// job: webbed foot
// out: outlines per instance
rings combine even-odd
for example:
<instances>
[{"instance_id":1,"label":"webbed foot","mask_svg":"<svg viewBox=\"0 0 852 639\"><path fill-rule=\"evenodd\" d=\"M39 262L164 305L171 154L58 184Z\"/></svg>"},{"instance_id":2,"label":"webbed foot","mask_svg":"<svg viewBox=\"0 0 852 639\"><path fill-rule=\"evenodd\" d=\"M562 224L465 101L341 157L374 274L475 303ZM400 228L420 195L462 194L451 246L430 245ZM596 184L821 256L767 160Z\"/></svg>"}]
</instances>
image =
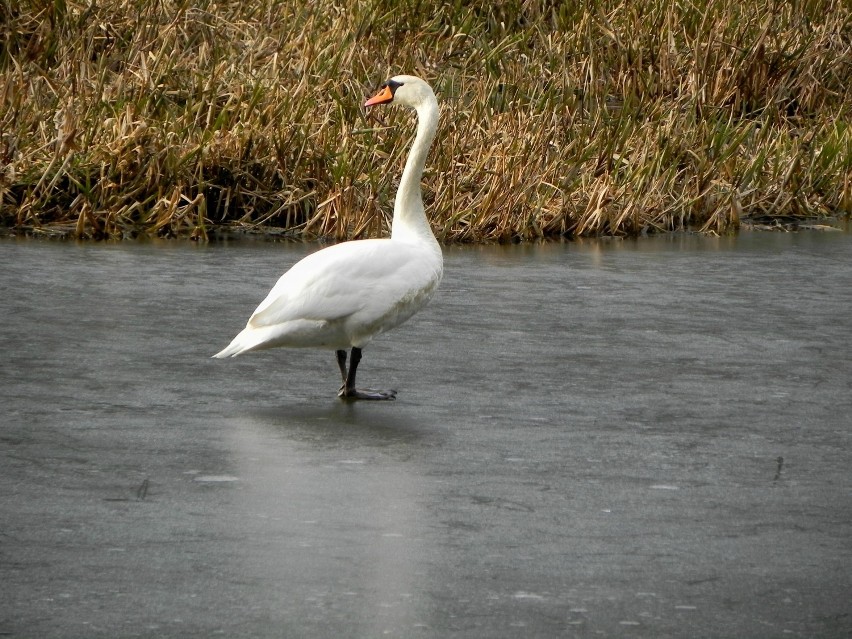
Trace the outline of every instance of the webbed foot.
<instances>
[{"instance_id":1,"label":"webbed foot","mask_svg":"<svg viewBox=\"0 0 852 639\"><path fill-rule=\"evenodd\" d=\"M341 399L350 400L394 400L398 391L392 390L362 389L352 388L348 389L344 386L339 390L338 395Z\"/></svg>"},{"instance_id":2,"label":"webbed foot","mask_svg":"<svg viewBox=\"0 0 852 639\"><path fill-rule=\"evenodd\" d=\"M359 389L355 387L356 370L362 356L361 348L353 347L352 350L351 363L348 370L346 366L347 352L342 349L336 351L338 365L343 379L343 384L338 393L338 397L347 400L395 400L397 391L393 390Z\"/></svg>"}]
</instances>

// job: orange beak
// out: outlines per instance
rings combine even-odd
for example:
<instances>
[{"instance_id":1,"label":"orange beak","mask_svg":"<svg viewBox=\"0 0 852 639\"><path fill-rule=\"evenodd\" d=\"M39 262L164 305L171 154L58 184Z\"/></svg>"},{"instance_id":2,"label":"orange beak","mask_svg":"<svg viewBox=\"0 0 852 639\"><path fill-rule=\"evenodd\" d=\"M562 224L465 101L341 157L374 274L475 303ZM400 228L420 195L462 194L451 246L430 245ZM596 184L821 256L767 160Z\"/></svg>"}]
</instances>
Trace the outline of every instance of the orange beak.
<instances>
[{"instance_id":1,"label":"orange beak","mask_svg":"<svg viewBox=\"0 0 852 639\"><path fill-rule=\"evenodd\" d=\"M370 106L392 102L394 96L389 86L385 85L377 94L368 100L366 102L364 106Z\"/></svg>"}]
</instances>

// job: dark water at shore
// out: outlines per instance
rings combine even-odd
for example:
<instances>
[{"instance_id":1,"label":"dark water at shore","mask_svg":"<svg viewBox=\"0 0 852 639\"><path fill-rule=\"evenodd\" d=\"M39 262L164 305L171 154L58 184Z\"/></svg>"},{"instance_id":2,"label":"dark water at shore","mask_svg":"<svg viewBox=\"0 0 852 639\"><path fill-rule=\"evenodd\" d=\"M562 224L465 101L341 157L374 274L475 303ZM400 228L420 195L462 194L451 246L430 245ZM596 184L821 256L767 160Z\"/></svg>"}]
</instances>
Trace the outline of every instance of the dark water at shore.
<instances>
[{"instance_id":1,"label":"dark water at shore","mask_svg":"<svg viewBox=\"0 0 852 639\"><path fill-rule=\"evenodd\" d=\"M335 398L339 382L333 353L274 350L225 362L208 358L231 339L283 270L313 247L298 245L83 244L8 240L0 242L3 416L0 428L0 634L15 637L376 637L842 637L852 631L852 234L812 233L744 233L735 238L675 237L553 245L446 249L446 279L432 307L364 351L362 382L400 390L397 402L344 404Z\"/></svg>"}]
</instances>

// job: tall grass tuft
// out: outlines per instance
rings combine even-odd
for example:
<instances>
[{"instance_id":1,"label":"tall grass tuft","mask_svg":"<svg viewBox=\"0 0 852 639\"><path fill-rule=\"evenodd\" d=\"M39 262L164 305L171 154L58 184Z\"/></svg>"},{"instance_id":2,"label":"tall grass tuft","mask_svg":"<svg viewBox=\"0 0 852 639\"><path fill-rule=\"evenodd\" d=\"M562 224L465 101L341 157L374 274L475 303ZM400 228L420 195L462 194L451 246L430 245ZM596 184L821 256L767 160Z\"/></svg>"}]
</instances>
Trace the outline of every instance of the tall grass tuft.
<instances>
[{"instance_id":1,"label":"tall grass tuft","mask_svg":"<svg viewBox=\"0 0 852 639\"><path fill-rule=\"evenodd\" d=\"M424 180L424 193L436 233L444 241L506 241L602 234L627 235L689 228L711 233L729 233L746 218L852 215L852 10L846 0L754 0L554 2L550 0L499 0L488 4L466 0L342 0L336 3L295 0L0 0L0 225L19 229L100 238L152 235L204 238L223 229L277 229L297 237L355 238L375 235L386 229L395 187L413 131L409 115L390 110L365 114L362 101L385 77L402 72L419 74L435 86L445 113Z\"/></svg>"}]
</instances>

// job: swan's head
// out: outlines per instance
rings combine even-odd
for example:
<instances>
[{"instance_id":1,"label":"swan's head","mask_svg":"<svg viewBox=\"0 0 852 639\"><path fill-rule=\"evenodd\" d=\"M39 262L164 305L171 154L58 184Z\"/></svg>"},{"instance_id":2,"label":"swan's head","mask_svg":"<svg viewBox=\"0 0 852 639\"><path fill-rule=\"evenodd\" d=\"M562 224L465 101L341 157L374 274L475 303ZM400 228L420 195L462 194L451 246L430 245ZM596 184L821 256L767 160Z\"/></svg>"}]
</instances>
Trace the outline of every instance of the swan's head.
<instances>
[{"instance_id":1,"label":"swan's head","mask_svg":"<svg viewBox=\"0 0 852 639\"><path fill-rule=\"evenodd\" d=\"M408 75L398 75L386 81L381 87L378 93L366 102L365 107L393 102L414 108L430 101L435 101L435 96L430 86L420 78Z\"/></svg>"}]
</instances>

